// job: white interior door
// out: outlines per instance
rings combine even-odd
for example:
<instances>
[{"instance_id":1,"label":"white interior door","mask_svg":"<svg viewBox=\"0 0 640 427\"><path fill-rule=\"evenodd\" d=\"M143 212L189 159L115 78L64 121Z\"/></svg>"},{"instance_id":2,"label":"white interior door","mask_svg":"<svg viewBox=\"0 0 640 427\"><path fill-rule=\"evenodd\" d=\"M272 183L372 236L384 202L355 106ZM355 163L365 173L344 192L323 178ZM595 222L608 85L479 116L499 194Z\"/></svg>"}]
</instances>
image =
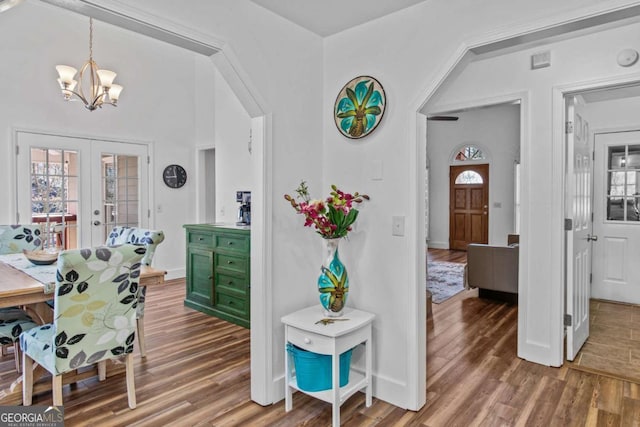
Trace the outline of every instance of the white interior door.
<instances>
[{"instance_id":1,"label":"white interior door","mask_svg":"<svg viewBox=\"0 0 640 427\"><path fill-rule=\"evenodd\" d=\"M640 131L595 134L595 178L594 233L599 237L594 247L594 260L592 294L596 298L640 305L640 264L638 260L640 247Z\"/></svg>"},{"instance_id":2,"label":"white interior door","mask_svg":"<svg viewBox=\"0 0 640 427\"><path fill-rule=\"evenodd\" d=\"M46 234L45 244L51 247L74 248L100 245L106 241L106 231L115 225L148 226L149 209L148 146L141 144L121 143L21 131L17 133L16 170L16 202L17 208L16 221L23 223L40 222Z\"/></svg>"},{"instance_id":3,"label":"white interior door","mask_svg":"<svg viewBox=\"0 0 640 427\"><path fill-rule=\"evenodd\" d=\"M567 147L566 202L565 211L569 220L566 229L566 273L567 279L566 312L570 320L567 324L567 360L573 360L589 335L589 301L590 297L592 220L592 165L593 147L588 124L580 112L581 106L574 96L566 97L567 119L570 123L567 127L566 137Z\"/></svg>"}]
</instances>

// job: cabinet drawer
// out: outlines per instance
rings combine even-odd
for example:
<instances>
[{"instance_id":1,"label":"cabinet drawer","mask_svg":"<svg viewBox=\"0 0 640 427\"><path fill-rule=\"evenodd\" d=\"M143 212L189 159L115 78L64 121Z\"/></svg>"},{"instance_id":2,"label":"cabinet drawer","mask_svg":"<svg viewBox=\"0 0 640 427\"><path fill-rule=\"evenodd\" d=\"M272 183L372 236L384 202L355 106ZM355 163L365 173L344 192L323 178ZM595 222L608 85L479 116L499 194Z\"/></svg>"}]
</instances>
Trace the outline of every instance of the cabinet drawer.
<instances>
[{"instance_id":1,"label":"cabinet drawer","mask_svg":"<svg viewBox=\"0 0 640 427\"><path fill-rule=\"evenodd\" d=\"M287 338L288 342L308 351L321 354L332 354L333 346L333 339L329 337L306 331L301 330L291 326L287 326Z\"/></svg>"},{"instance_id":2,"label":"cabinet drawer","mask_svg":"<svg viewBox=\"0 0 640 427\"><path fill-rule=\"evenodd\" d=\"M213 245L213 236L211 233L201 232L188 232L188 244L196 244L205 246L210 247Z\"/></svg>"},{"instance_id":3,"label":"cabinet drawer","mask_svg":"<svg viewBox=\"0 0 640 427\"><path fill-rule=\"evenodd\" d=\"M225 292L229 290L236 293L242 294L243 296L247 294L247 289L248 279L245 277L240 277L221 274L216 274L216 286Z\"/></svg>"},{"instance_id":4,"label":"cabinet drawer","mask_svg":"<svg viewBox=\"0 0 640 427\"><path fill-rule=\"evenodd\" d=\"M246 299L231 295L227 294L223 292L216 291L216 302L215 306L218 310L243 317L248 316L249 309L248 304Z\"/></svg>"},{"instance_id":5,"label":"cabinet drawer","mask_svg":"<svg viewBox=\"0 0 640 427\"><path fill-rule=\"evenodd\" d=\"M243 237L227 235L222 235L218 234L216 237L216 245L217 249L220 249L232 251L236 251L244 253L248 253L249 249L249 241L247 238Z\"/></svg>"},{"instance_id":6,"label":"cabinet drawer","mask_svg":"<svg viewBox=\"0 0 640 427\"><path fill-rule=\"evenodd\" d=\"M245 257L241 257L230 255L218 253L215 255L216 271L218 272L225 273L238 273L246 275L248 271L249 260Z\"/></svg>"}]
</instances>

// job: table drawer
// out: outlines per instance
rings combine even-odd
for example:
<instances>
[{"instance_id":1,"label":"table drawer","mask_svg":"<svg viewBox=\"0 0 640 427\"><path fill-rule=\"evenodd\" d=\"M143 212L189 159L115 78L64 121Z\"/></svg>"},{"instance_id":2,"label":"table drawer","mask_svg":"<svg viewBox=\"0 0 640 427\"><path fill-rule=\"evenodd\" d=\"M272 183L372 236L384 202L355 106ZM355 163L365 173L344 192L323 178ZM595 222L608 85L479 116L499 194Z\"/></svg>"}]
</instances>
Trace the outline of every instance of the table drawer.
<instances>
[{"instance_id":1,"label":"table drawer","mask_svg":"<svg viewBox=\"0 0 640 427\"><path fill-rule=\"evenodd\" d=\"M333 339L329 337L311 332L301 330L291 326L287 326L287 338L288 342L308 351L321 354L332 354L333 344Z\"/></svg>"},{"instance_id":2,"label":"table drawer","mask_svg":"<svg viewBox=\"0 0 640 427\"><path fill-rule=\"evenodd\" d=\"M245 237L234 236L228 235L216 235L216 248L221 249L232 251L236 251L244 253L248 253L249 247L249 240Z\"/></svg>"},{"instance_id":3,"label":"table drawer","mask_svg":"<svg viewBox=\"0 0 640 427\"><path fill-rule=\"evenodd\" d=\"M200 232L188 232L188 244L196 244L211 247L213 244L214 239L212 233Z\"/></svg>"},{"instance_id":4,"label":"table drawer","mask_svg":"<svg viewBox=\"0 0 640 427\"><path fill-rule=\"evenodd\" d=\"M248 271L249 259L245 257L241 257L230 255L218 253L215 256L216 271L223 273L237 273L246 274Z\"/></svg>"}]
</instances>

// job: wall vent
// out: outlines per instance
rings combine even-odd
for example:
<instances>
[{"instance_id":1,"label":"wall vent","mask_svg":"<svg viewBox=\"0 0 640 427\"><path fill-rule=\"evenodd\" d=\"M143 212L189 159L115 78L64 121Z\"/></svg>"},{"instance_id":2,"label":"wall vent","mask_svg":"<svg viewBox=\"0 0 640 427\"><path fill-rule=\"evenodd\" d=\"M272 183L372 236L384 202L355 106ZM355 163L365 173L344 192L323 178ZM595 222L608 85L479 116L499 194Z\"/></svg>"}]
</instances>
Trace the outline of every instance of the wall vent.
<instances>
[{"instance_id":1,"label":"wall vent","mask_svg":"<svg viewBox=\"0 0 640 427\"><path fill-rule=\"evenodd\" d=\"M551 65L550 58L550 51L536 53L531 56L531 69L538 69L548 67Z\"/></svg>"}]
</instances>

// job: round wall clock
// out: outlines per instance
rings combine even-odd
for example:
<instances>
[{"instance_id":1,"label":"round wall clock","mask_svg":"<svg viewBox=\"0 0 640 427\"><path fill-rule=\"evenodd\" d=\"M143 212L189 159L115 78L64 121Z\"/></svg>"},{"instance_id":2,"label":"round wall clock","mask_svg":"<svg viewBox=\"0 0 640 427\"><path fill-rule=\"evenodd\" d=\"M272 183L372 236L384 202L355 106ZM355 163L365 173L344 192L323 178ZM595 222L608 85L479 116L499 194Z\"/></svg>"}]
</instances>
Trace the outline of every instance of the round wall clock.
<instances>
[{"instance_id":1,"label":"round wall clock","mask_svg":"<svg viewBox=\"0 0 640 427\"><path fill-rule=\"evenodd\" d=\"M334 107L334 121L339 131L345 136L349 138L356 139L361 138L371 133L378 125L383 117L386 105L386 98L384 90L380 83L374 78L370 76L359 76L348 82L341 90L336 99Z\"/></svg>"},{"instance_id":2,"label":"round wall clock","mask_svg":"<svg viewBox=\"0 0 640 427\"><path fill-rule=\"evenodd\" d=\"M164 182L168 187L173 188L179 188L185 185L187 178L187 174L185 170L181 165L173 164L166 167L163 172L163 178Z\"/></svg>"}]
</instances>

